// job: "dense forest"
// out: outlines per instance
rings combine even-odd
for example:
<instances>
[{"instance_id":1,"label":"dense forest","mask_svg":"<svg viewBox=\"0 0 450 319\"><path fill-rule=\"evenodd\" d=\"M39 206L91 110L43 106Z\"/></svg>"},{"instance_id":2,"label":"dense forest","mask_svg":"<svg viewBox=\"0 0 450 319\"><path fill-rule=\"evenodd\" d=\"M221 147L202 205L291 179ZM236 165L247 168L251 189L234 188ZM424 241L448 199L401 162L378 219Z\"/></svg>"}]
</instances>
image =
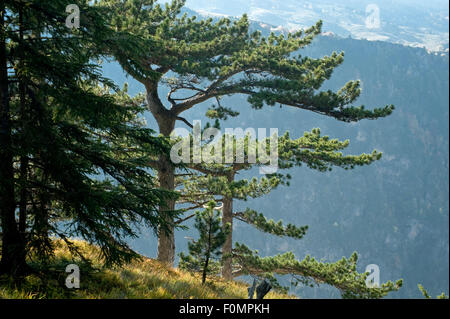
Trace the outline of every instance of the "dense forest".
<instances>
[{"instance_id":1,"label":"dense forest","mask_svg":"<svg viewBox=\"0 0 450 319\"><path fill-rule=\"evenodd\" d=\"M52 1L1 1L0 78L1 87L0 158L1 284L9 289L30 290L30 278L57 286L58 291L64 291L64 268L69 264L82 265L82 272L93 274L106 267L124 269L144 256L155 257L160 265L199 275L199 287L219 278L225 282L252 278L262 286L283 294L290 290L300 297L363 298L418 297L420 282L434 296L448 291L448 56L430 55L424 50L385 43L321 36L322 22L296 32L271 33L245 16L237 18L196 18L182 0L161 6L156 0ZM226 128L262 128L277 128L279 136L216 136ZM381 272L381 283L367 281L366 265L377 264ZM265 171L264 153L272 152L276 141L276 170ZM181 162L172 160L180 142L190 155ZM80 238L99 252L94 258L78 243ZM183 139L172 135L177 127L188 133ZM231 145L232 159L227 156L228 141ZM194 125L200 119L204 127ZM242 162L237 154L242 148Z\"/></svg>"}]
</instances>

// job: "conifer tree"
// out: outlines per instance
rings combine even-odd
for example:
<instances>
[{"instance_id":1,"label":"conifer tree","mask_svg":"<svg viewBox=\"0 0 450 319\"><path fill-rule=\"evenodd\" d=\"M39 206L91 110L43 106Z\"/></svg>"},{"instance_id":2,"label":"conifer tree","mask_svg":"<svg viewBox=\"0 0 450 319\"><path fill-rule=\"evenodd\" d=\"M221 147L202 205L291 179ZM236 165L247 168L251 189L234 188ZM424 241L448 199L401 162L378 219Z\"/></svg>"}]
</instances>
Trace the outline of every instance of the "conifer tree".
<instances>
[{"instance_id":1,"label":"conifer tree","mask_svg":"<svg viewBox=\"0 0 450 319\"><path fill-rule=\"evenodd\" d=\"M258 179L238 179L239 172L264 165L259 156L255 163L249 162L250 148L250 136L241 139L231 138L236 156L240 147L244 152L244 163L222 164L225 160L227 134L214 143L207 139L201 150L203 163L193 164L193 136L184 137L184 141L178 140L178 144L186 146L176 148L180 157L188 150L190 158L186 166L199 174L186 175L180 197L184 203L199 204L203 201L213 199L222 203L222 215L231 215L227 227L232 229L233 219L247 223L264 232L275 236L301 239L305 236L308 226L284 225L282 221L270 220L261 213L248 208L242 212L226 211L225 206L232 207L235 199L246 201L249 198L256 198L266 195L275 188L283 184L289 185L290 175L285 171L294 166L307 165L309 168L324 172L329 171L336 167L352 169L358 166L368 165L381 158L381 153L374 151L370 154L352 155L344 155L340 152L349 146L349 142L322 136L318 128L293 141L288 132L278 138L278 171ZM322 263L308 256L300 262L292 253L262 258L242 244L238 243L233 247L233 231L229 231L227 238L228 247L224 245L222 253L221 274L227 280L244 275L250 275L270 280L274 287L282 288L274 275L290 275L294 284L326 284L336 287L345 298L381 298L401 287L402 281L384 283L381 287L372 289L365 284L366 274L356 272L357 258L356 253L348 259L344 258L334 263ZM266 148L267 153L270 148L270 137L263 141L254 140L257 154L260 147ZM215 159L218 163L208 163L208 154ZM215 156L215 152L219 152L220 157ZM183 221L193 216L189 215Z\"/></svg>"},{"instance_id":2,"label":"conifer tree","mask_svg":"<svg viewBox=\"0 0 450 319\"><path fill-rule=\"evenodd\" d=\"M391 281L384 283L379 287L368 287L366 280L368 273L360 273L356 270L358 258L357 253L352 254L351 258L343 258L333 263L320 262L308 255L302 260L298 260L292 252L277 255L268 257L260 257L257 251L250 250L247 246L237 243L233 251L233 258L241 268L236 275L245 275L250 274L257 276L272 278L271 274L286 275L292 276L294 282L312 286L315 285L326 284L337 288L340 292L343 298L377 299L385 297L389 292L396 291L403 285L403 280L398 280L394 283Z\"/></svg>"},{"instance_id":3,"label":"conifer tree","mask_svg":"<svg viewBox=\"0 0 450 319\"><path fill-rule=\"evenodd\" d=\"M221 224L221 213L215 209L216 202L212 201L207 204L204 211L196 213L195 222L195 227L199 233L198 241L188 242L189 255L180 254L180 268L191 270L200 270L202 274L202 283L204 284L206 281L207 274L211 273L217 266L216 260L221 257L221 249L226 239L227 229L224 229Z\"/></svg>"},{"instance_id":4,"label":"conifer tree","mask_svg":"<svg viewBox=\"0 0 450 319\"><path fill-rule=\"evenodd\" d=\"M358 166L368 165L381 158L381 153L374 151L370 154L350 155L343 155L341 151L348 147L349 141L340 141L336 139L331 139L327 136L321 136L320 129L315 129L311 132L305 132L303 137L293 140L288 133L277 138L277 173L267 174L261 178L239 179L239 173L257 167L262 168L266 164L265 159L258 156L253 164L249 161L250 149L250 135L240 139L225 135L215 144L206 142L201 151L203 160L209 149L220 153L218 163L194 163L193 136L186 137L184 141L178 143L188 143L190 148L181 148L179 156L184 151L189 151L190 158L185 165L198 174L181 175L187 177L182 180L182 185L180 198L182 203L189 203L197 206L211 199L224 203L222 208L224 226L228 224L232 226L235 219L251 225L263 232L277 236L299 239L303 238L308 228L307 226L298 226L291 224L284 225L282 221L276 221L266 218L263 213L248 208L241 212L233 211L233 200L240 200L246 201L250 198L257 198L267 195L274 189L281 185L289 185L290 176L287 171L294 166L306 165L310 168L320 171L328 171L335 167L340 167L346 169L352 169ZM229 232L223 249L222 274L225 279L229 280L233 278L232 260L233 232ZM238 156L239 150L243 151L243 162L230 164L220 164L226 162L227 139L233 140L233 156ZM267 138L262 141L254 140L255 152L259 154L259 148L265 148L263 153L270 154L271 138ZM176 223L185 221L194 216L191 214Z\"/></svg>"},{"instance_id":5,"label":"conifer tree","mask_svg":"<svg viewBox=\"0 0 450 319\"><path fill-rule=\"evenodd\" d=\"M157 207L164 206L164 198L173 198L171 193L157 189L147 164L150 157L168 151L168 143L154 136L153 131L144 127L138 120L142 111L141 102L130 98L124 90L120 91L111 81L102 77L97 66L91 62L104 56L106 48L139 45L136 38L123 33L118 33L108 27L101 9L92 7L88 1L41 0L36 1L2 1L0 9L1 40L0 45L1 102L0 107L0 205L1 229L3 234L0 272L12 275L27 272L26 255L32 248L44 259L51 256L53 248L49 236L59 236L73 249L69 237L81 237L100 246L104 260L108 263L120 263L136 256L124 240L129 236L136 236L136 226L143 224L156 228L163 224L157 213ZM66 6L75 2L82 13L79 30L66 27Z\"/></svg>"},{"instance_id":6,"label":"conifer tree","mask_svg":"<svg viewBox=\"0 0 450 319\"><path fill-rule=\"evenodd\" d=\"M240 94L248 96L248 104L254 109L261 109L265 106L284 105L313 112L345 122L354 122L366 119L376 119L392 114L393 105L372 109L353 105L361 93L359 81L350 81L338 91L320 91L322 84L331 77L333 70L343 62L343 54L334 52L329 56L318 59L302 56L299 50L310 44L321 31L322 21L310 28L285 35L272 33L267 39L258 32L249 31L250 23L246 15L234 21L224 18L216 21L212 19L200 20L180 14L185 0L175 0L163 7L154 0L133 1L117 0L102 0L100 6L108 7L111 24L119 31L128 32L150 43L149 49L136 64L131 65L122 51L111 53L129 75L143 84L146 90L147 104L158 125L160 134L170 136L179 120L192 128L191 123L180 115L206 101L215 101L217 105L209 110L209 115L218 117L235 116L238 111L222 106L219 100L225 96ZM153 164L158 173L159 184L163 189L175 190L175 168L167 156L162 155ZM175 249L174 233L173 229L159 231L158 259L171 265L174 261ZM175 210L175 201L170 201L166 207L161 207L159 212L162 217ZM161 85L167 85L170 89L168 96L162 98L158 90ZM166 216L170 224L175 224Z\"/></svg>"}]
</instances>

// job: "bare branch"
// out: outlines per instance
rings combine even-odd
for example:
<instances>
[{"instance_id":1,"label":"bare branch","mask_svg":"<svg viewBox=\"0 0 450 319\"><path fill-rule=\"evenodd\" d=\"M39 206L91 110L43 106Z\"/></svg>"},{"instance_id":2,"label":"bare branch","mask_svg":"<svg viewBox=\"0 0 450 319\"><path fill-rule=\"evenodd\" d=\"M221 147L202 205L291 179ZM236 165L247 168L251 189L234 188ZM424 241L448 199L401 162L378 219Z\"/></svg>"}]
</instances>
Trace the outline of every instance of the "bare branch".
<instances>
[{"instance_id":1,"label":"bare branch","mask_svg":"<svg viewBox=\"0 0 450 319\"><path fill-rule=\"evenodd\" d=\"M193 129L193 125L188 121L184 118L179 116L177 116L176 119L181 121L183 122L192 129Z\"/></svg>"},{"instance_id":2,"label":"bare branch","mask_svg":"<svg viewBox=\"0 0 450 319\"><path fill-rule=\"evenodd\" d=\"M196 213L192 214L182 219L175 221L175 224L178 225L194 217L197 214L194 214ZM194 209L196 208L191 208Z\"/></svg>"},{"instance_id":3,"label":"bare branch","mask_svg":"<svg viewBox=\"0 0 450 319\"><path fill-rule=\"evenodd\" d=\"M208 100L211 98L228 94L226 91L218 90L219 86L223 84L223 83L231 78L235 75L246 70L242 68L220 77L215 81L205 90L201 91L193 96L189 98L183 100L183 102L176 104L173 108L177 115L185 111L198 104Z\"/></svg>"}]
</instances>

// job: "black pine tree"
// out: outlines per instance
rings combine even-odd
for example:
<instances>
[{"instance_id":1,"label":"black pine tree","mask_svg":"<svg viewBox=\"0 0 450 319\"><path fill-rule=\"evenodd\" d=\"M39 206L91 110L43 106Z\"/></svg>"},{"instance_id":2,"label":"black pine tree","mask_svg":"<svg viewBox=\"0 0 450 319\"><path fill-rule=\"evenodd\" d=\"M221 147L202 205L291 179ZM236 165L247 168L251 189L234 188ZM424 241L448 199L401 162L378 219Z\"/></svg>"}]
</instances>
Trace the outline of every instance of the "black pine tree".
<instances>
[{"instance_id":1,"label":"black pine tree","mask_svg":"<svg viewBox=\"0 0 450 319\"><path fill-rule=\"evenodd\" d=\"M197 212L195 219L195 227L199 233L199 237L197 241L188 242L189 255L180 254L180 268L184 269L202 271L202 282L204 285L208 273L214 272L218 265L217 259L221 257L222 252L221 249L227 237L228 229L222 227L221 213L215 209L216 202L212 201L205 207L205 211Z\"/></svg>"}]
</instances>

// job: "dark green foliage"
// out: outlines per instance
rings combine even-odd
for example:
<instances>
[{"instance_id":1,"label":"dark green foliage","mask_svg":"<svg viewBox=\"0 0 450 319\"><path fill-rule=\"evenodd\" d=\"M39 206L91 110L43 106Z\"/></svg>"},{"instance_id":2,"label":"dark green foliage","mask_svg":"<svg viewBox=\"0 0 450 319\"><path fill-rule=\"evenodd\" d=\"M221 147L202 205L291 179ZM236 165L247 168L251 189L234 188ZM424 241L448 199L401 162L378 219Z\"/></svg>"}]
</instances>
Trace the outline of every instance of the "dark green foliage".
<instances>
[{"instance_id":1,"label":"dark green foliage","mask_svg":"<svg viewBox=\"0 0 450 319\"><path fill-rule=\"evenodd\" d=\"M221 255L221 250L229 230L223 228L222 225L220 212L216 211L215 208L216 203L212 201L207 204L206 210L196 213L195 222L195 227L199 233L199 237L197 241L188 242L189 255L187 256L182 253L180 255L180 268L195 271L200 271L202 274L202 283L205 283L207 274L217 272L217 260Z\"/></svg>"},{"instance_id":2,"label":"dark green foliage","mask_svg":"<svg viewBox=\"0 0 450 319\"><path fill-rule=\"evenodd\" d=\"M30 230L30 243L45 259L52 250L48 235L52 233L62 237L77 235L100 244L105 261L119 263L132 257L133 253L123 239L135 235L133 226L145 224L162 230L161 261L172 262L174 214L174 197L165 210L164 191L157 190L147 166L156 159L160 186L168 192L175 190L174 169L165 153L165 144L135 120L141 104L127 98L126 92L109 93L115 86L99 75L98 70L88 63L104 56L113 56L129 74L146 86L147 106L157 120L161 134L169 136L178 120L191 124L179 114L211 98L218 103L206 113L209 118L220 119L237 116L238 112L221 105L221 97L243 93L253 109L280 104L314 112L347 122L384 117L391 114L393 106L370 110L353 105L360 94L359 81L350 81L337 91L319 91L322 85L343 61L343 54L334 53L316 60L299 54L321 31L321 22L308 29L285 35L250 33L247 15L233 22L228 19L199 21L178 14L186 1L174 1L164 9L151 0L137 1L104 0L92 7L87 1L80 4L86 12L81 29L70 34L64 26L39 25L36 44L25 46L23 37L18 41L21 54L10 56L19 61L18 83L19 106L29 106L33 120L31 125L21 120L22 135L18 134L19 145L30 143L25 149L18 148L16 155L21 162L19 190L38 204L29 211L25 208L25 228ZM198 205L203 201L220 198L227 210L222 216L225 223L236 217L267 233L301 239L308 228L274 222L251 210L240 213L232 212L232 199L256 198L266 194L289 178L283 175L273 174L258 180L235 180L235 174L256 165L233 164L209 168L201 165L190 168L204 174L188 179L183 200ZM290 254L262 259L253 256L249 250L237 245L238 254L231 255L240 266L237 274L295 273L305 280L327 283L340 289L345 297L381 297L397 287L387 283L380 292L368 292L355 270L356 257L336 263L342 267L311 261L299 262ZM297 140L290 140L288 133L281 138L279 167L284 169L303 164L320 171L326 171L335 166L347 169L370 164L382 156L375 150L371 155L345 156L339 152L349 144L321 136L317 129ZM196 215L196 227L200 233L199 240L189 245L191 257L182 255L182 267L201 268L204 281L214 259L218 258L228 235L210 201L206 211ZM30 10L38 10L36 21L62 21L60 11L66 2L32 3ZM164 83L171 89L166 100L172 107L166 108L159 96L158 87ZM51 45L45 46L40 33L50 34ZM38 190L28 195L30 182ZM17 41L11 36L11 53ZM192 95L178 96L184 91L191 91ZM17 118L24 119L24 112L18 112ZM200 190L202 198L191 190ZM106 27L105 19L114 29ZM248 138L238 143L249 143Z\"/></svg>"},{"instance_id":3,"label":"dark green foliage","mask_svg":"<svg viewBox=\"0 0 450 319\"><path fill-rule=\"evenodd\" d=\"M241 94L246 96L249 106L258 110L265 106L284 105L321 114L346 122L351 122L388 116L394 109L393 105L368 110L361 106L353 106L360 94L360 82L350 81L337 91L319 91L325 81L330 79L333 72L343 61L343 53L332 52L330 56L317 59L303 56L300 50L308 46L321 31L322 21L309 28L284 35L272 33L265 38L260 31L251 32L249 18L245 15L238 19L199 19L180 14L186 0L175 0L163 6L153 0L136 1L112 0L98 1L100 7L107 8L109 21L120 32L128 32L144 40L148 52L138 60L138 65L129 65L127 56L114 49L110 52L127 73L145 86L148 107L158 124L161 133L168 137L179 120L192 127L188 120L179 115L186 111L210 100L217 102L207 112L207 117L218 120L236 116L242 112L225 106L221 104L222 97ZM325 170L331 165L350 167L367 164L379 155L374 154L359 158L345 157L334 151L321 150L319 156L313 158L307 149L298 154L312 168ZM173 191L176 187L174 181L175 170L166 158L160 157L158 168L160 186ZM162 233L159 238L159 259L173 264L174 238L170 234ZM163 98L158 90L162 84L169 88L168 94ZM131 52L130 57L136 56L136 52ZM170 209L176 204L171 202ZM287 166L292 163L283 163Z\"/></svg>"},{"instance_id":4,"label":"dark green foliage","mask_svg":"<svg viewBox=\"0 0 450 319\"><path fill-rule=\"evenodd\" d=\"M264 215L252 210L248 209L242 213L235 213L235 218L242 221L247 223L266 233L282 237L288 237L298 239L300 239L304 237L308 229L308 226L298 226L291 224L283 225L282 221L275 222L275 221L271 219L267 219Z\"/></svg>"},{"instance_id":5,"label":"dark green foliage","mask_svg":"<svg viewBox=\"0 0 450 319\"><path fill-rule=\"evenodd\" d=\"M98 66L92 64L93 60L101 58L109 48L120 47L123 41L133 43L133 37L117 33L106 25L102 9L91 7L87 1L6 1L7 19L6 38L2 39L7 46L7 60L13 69L8 75L9 104L10 108L7 117L11 121L12 159L21 164L14 171L14 189L16 204L21 203L21 241L45 262L52 255L53 247L49 236L58 236L70 243L69 237L81 237L100 246L105 263L121 263L137 256L127 245L125 238L135 236L139 226L147 225L155 229L164 223L156 212L158 206L164 205L164 199L174 197L171 193L157 189L147 163L152 155L168 152L169 146L163 139L155 137L153 131L144 127L139 118L142 112L142 97L130 98L125 89L120 91L111 81L102 77ZM67 4L78 4L82 13L81 27L77 30L67 28L65 24ZM4 242L2 260L7 260L9 243ZM17 222L13 220L11 229L18 227ZM2 230L7 233L6 225L3 221ZM10 264L3 268L9 273ZM6 204L2 197L1 205Z\"/></svg>"},{"instance_id":6,"label":"dark green foliage","mask_svg":"<svg viewBox=\"0 0 450 319\"><path fill-rule=\"evenodd\" d=\"M104 0L99 3L110 9L112 23L120 31L128 31L146 38L153 46L148 54L150 62L146 68L151 71L151 64L158 67L157 72L163 74L170 70L178 74L178 78L171 78L167 82L172 88L172 93L182 89L196 91L204 80L214 83L203 91L199 91L192 99L171 100L174 112L178 114L202 101L231 94L241 93L249 96L248 102L255 108L280 103L334 117L343 121L358 121L362 119L373 119L389 115L394 107L389 106L371 111L361 106L356 107L351 105L360 95L359 81L350 81L336 93L331 91L318 92L324 81L330 78L334 69L343 62L343 54L334 53L321 59L314 59L299 55L296 51L307 46L321 31L322 21L310 28L286 35L271 34L266 38L259 32L249 32L250 23L246 15L235 21L226 18L215 21L211 19L197 21L196 17L180 16L180 11L186 1L177 0L163 8L153 0L136 3L116 0ZM130 74L140 80L145 78L124 66ZM242 73L242 78L233 77Z\"/></svg>"},{"instance_id":7,"label":"dark green foliage","mask_svg":"<svg viewBox=\"0 0 450 319\"><path fill-rule=\"evenodd\" d=\"M291 275L294 279L298 276L300 282L304 284L327 284L335 287L340 290L343 298L382 298L392 291L397 291L402 285L402 280L397 281L395 284L390 281L376 288L369 288L366 284L367 273L358 273L356 269L358 257L355 252L350 258L344 258L334 263L326 263L318 261L308 255L302 260L297 260L293 253L289 252L271 257L262 257L258 256L257 252L252 251L244 245L236 243L233 253L233 257L240 269L242 275L247 274L260 275L264 277L266 273L274 273L280 275Z\"/></svg>"}]
</instances>

